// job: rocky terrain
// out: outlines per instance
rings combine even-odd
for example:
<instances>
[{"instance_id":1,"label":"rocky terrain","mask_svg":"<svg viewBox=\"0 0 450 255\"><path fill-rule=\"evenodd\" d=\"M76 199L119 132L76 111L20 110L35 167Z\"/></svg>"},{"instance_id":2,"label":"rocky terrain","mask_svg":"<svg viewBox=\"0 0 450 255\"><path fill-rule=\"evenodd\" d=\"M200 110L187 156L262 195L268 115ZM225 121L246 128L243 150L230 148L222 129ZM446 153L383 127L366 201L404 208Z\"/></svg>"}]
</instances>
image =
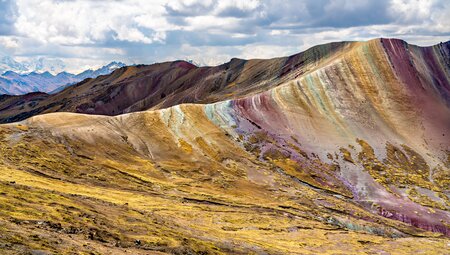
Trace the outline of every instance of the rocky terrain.
<instances>
[{"instance_id":1,"label":"rocky terrain","mask_svg":"<svg viewBox=\"0 0 450 255\"><path fill-rule=\"evenodd\" d=\"M17 122L0 125L0 253L5 254L357 254L446 254L450 240L450 150L450 42L425 48L394 39L378 39L365 42L350 42L322 45L290 57L265 60L234 60L217 67L197 67L182 61L123 68L107 76L85 81L51 96L40 93L0 98L0 115L3 122Z\"/></svg>"}]
</instances>

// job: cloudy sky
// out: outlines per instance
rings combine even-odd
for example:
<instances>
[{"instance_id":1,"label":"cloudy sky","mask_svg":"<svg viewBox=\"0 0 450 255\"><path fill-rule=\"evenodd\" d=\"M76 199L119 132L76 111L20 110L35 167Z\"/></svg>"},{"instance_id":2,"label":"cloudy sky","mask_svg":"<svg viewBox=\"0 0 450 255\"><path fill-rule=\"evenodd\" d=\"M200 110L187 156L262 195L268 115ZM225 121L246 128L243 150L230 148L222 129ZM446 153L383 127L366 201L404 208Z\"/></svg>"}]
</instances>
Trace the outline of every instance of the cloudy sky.
<instances>
[{"instance_id":1,"label":"cloudy sky","mask_svg":"<svg viewBox=\"0 0 450 255\"><path fill-rule=\"evenodd\" d=\"M352 40L366 40L378 37L392 37L404 39L410 43L421 45L429 45L450 39L450 0L241 0L103 0L0 0L0 56L11 56L20 61L25 61L43 57L47 59L61 59L65 64L68 71L76 72L91 67L97 67L114 60L123 61L128 64L139 63L151 63L179 59L190 59L201 64L214 65L228 61L231 57L250 58L264 58L294 54L314 45L333 41Z\"/></svg>"}]
</instances>

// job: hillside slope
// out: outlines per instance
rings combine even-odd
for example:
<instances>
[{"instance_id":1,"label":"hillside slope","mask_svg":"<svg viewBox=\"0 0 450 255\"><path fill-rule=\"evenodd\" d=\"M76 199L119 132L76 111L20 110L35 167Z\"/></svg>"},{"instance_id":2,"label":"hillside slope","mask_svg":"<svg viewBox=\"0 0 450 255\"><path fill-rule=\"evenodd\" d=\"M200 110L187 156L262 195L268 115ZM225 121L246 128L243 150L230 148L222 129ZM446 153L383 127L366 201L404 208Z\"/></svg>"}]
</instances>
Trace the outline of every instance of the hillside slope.
<instances>
[{"instance_id":1,"label":"hillside slope","mask_svg":"<svg viewBox=\"0 0 450 255\"><path fill-rule=\"evenodd\" d=\"M113 115L150 109L160 109L183 103L207 103L241 97L267 90L330 61L346 50L353 43L332 43L314 47L302 53L288 57L265 60L251 60L233 59L229 62L215 67L197 67L185 61L180 61L161 63L150 65L132 66L120 69L107 76L102 76L95 79L87 80L66 89L54 95L50 95L31 101L21 100L22 96L13 100L17 103L10 104L8 100L0 100L0 123L19 121L37 114L62 111L94 114ZM23 98L30 98L25 95Z\"/></svg>"},{"instance_id":2,"label":"hillside slope","mask_svg":"<svg viewBox=\"0 0 450 255\"><path fill-rule=\"evenodd\" d=\"M10 104L8 100L0 100L0 123L19 121L38 114L60 111L108 115L114 115L150 109L160 109L183 103L209 103L239 98L265 91L269 89L314 71L341 57L359 44L355 42L342 42L316 46L304 52L288 57L265 60L251 60L233 59L229 62L215 67L197 67L187 62L181 61L169 62L145 66L134 66L121 69L110 75L84 81L55 95L50 95L30 101L28 95L14 99L15 104ZM391 62L392 65L398 64L402 72L408 72L410 76L415 74L417 68L424 68L430 72L439 71L448 71L448 63L450 42L430 47L420 48L399 40L398 52L389 52L387 46L383 47L383 52L395 61L405 61L401 63ZM448 94L448 81L442 80L445 74L438 74L437 81L430 81L435 77L419 77L419 79L428 79L427 83L431 82L441 84L434 89L442 89L439 93ZM408 83L423 82L412 79L400 81ZM412 67L404 66L408 62Z\"/></svg>"},{"instance_id":3,"label":"hillside slope","mask_svg":"<svg viewBox=\"0 0 450 255\"><path fill-rule=\"evenodd\" d=\"M8 254L43 250L57 253L90 252L120 254L126 251L135 254L218 254L222 253L243 254L253 253L264 254L352 254L393 252L439 254L447 252L450 233L449 191L450 169L450 128L448 44L425 48L407 45L403 41L383 39L351 44L332 59L305 73L261 92L257 89L243 97L209 104L183 104L163 109L125 114L113 117L70 113L53 113L33 117L24 121L0 126L0 207L1 248Z\"/></svg>"}]
</instances>

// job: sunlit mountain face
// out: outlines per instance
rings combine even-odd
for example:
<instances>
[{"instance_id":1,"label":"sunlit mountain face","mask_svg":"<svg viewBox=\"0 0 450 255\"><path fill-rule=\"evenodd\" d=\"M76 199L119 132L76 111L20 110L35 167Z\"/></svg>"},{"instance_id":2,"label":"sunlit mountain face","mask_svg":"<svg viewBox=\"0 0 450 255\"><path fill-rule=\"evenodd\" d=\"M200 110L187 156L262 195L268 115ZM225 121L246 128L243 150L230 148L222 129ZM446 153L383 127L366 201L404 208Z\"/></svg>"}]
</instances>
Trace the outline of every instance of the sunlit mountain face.
<instances>
[{"instance_id":1,"label":"sunlit mountain face","mask_svg":"<svg viewBox=\"0 0 450 255\"><path fill-rule=\"evenodd\" d=\"M448 254L450 239L450 50L448 16L450 5L445 1L212 1L77 1L7 1L0 1L0 254L390 254Z\"/></svg>"}]
</instances>

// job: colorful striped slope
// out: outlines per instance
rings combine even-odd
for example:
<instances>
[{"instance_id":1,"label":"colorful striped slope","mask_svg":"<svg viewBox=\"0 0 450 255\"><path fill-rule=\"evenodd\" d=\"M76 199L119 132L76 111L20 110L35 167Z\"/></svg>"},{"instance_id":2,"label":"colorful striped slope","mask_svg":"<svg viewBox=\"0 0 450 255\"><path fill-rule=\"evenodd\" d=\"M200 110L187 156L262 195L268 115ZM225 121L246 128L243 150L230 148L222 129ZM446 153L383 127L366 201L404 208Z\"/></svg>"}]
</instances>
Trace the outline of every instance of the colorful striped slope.
<instances>
[{"instance_id":1,"label":"colorful striped slope","mask_svg":"<svg viewBox=\"0 0 450 255\"><path fill-rule=\"evenodd\" d=\"M44 249L60 253L69 253L74 250L107 253L160 254L164 253L217 254L312 254L413 253L442 254L448 251L450 232L450 43L422 48L394 39L379 39L366 42L343 43L339 48L297 69L298 55L283 60L284 71L279 72L275 82L259 83L248 90L238 85L229 85L206 104L182 104L160 109L164 101L147 111L124 114L115 117L69 113L54 113L36 116L24 121L0 126L0 171L2 243L16 251ZM252 61L242 63L242 69L248 68ZM331 49L330 44L318 49Z\"/></svg>"}]
</instances>

